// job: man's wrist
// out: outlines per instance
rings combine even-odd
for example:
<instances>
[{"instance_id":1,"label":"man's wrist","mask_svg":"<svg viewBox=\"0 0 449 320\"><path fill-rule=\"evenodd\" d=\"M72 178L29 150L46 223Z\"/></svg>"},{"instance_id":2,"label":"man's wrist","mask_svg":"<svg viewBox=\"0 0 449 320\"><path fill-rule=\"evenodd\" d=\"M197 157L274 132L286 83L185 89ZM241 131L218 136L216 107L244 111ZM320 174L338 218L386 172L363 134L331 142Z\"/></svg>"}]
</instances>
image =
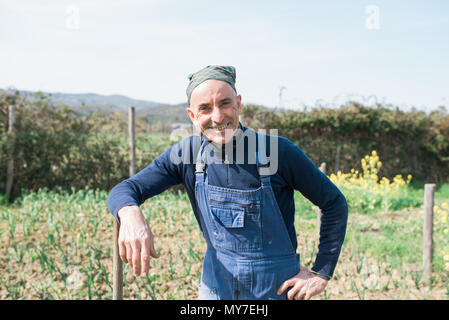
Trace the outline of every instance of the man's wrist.
<instances>
[{"instance_id":1,"label":"man's wrist","mask_svg":"<svg viewBox=\"0 0 449 320\"><path fill-rule=\"evenodd\" d=\"M319 277L323 279L328 281L328 280L332 279L330 277L316 272L312 270L310 272Z\"/></svg>"},{"instance_id":2,"label":"man's wrist","mask_svg":"<svg viewBox=\"0 0 449 320\"><path fill-rule=\"evenodd\" d=\"M128 205L130 206L125 206L120 209L117 213L117 217L121 220L123 216L130 212L135 211L140 211L140 210L139 206L133 205Z\"/></svg>"}]
</instances>

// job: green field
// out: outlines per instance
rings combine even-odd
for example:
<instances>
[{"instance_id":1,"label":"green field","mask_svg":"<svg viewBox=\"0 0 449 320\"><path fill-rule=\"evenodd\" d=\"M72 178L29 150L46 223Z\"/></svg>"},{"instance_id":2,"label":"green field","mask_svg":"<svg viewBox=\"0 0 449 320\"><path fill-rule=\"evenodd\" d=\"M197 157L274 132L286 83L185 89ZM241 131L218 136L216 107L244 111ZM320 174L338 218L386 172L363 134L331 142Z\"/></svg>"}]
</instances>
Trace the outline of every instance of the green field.
<instances>
[{"instance_id":1,"label":"green field","mask_svg":"<svg viewBox=\"0 0 449 320\"><path fill-rule=\"evenodd\" d=\"M112 227L113 219L106 206L107 192L88 190L73 192L41 190L27 193L10 205L0 205L0 299L112 299ZM351 208L352 199L348 197L350 207L347 234L336 270L324 293L313 299L449 299L449 270L445 268L444 253L448 246L448 235L443 233L448 224L436 223L434 237L435 247L431 287L427 286L421 280L422 251L421 247L422 229L422 208L415 205L423 200L423 190L407 186L407 196L402 203L414 205L393 211L383 211L380 206L366 212ZM124 267L124 299L192 299L196 297L205 246L186 193L168 191L145 202L142 207L155 236L155 246L162 257L151 260L151 270L146 278L134 277L128 265ZM295 195L296 209L295 221L302 264L311 268L316 254L318 241L316 226L317 209L296 191ZM449 203L449 186L445 185L436 192L436 204Z\"/></svg>"}]
</instances>

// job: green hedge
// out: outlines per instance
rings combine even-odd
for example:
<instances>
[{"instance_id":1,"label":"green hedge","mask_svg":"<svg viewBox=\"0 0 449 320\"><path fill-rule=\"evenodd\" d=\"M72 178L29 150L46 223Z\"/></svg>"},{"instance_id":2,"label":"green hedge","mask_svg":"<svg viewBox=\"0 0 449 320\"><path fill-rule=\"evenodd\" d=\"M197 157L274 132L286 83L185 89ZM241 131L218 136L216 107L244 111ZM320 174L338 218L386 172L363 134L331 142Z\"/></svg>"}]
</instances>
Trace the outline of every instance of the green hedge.
<instances>
[{"instance_id":1,"label":"green hedge","mask_svg":"<svg viewBox=\"0 0 449 320\"><path fill-rule=\"evenodd\" d=\"M0 192L4 192L6 183L6 172L8 151L12 138L7 134L8 122L8 106L13 103L16 107L16 134L14 138L14 181L12 191L13 197L19 195L22 189L35 190L45 187L52 189L58 187L69 190L73 188L77 190L87 188L109 190L116 184L129 176L129 146L126 134L127 130L127 122L126 115L98 113L87 116L80 116L67 107L53 105L50 101L49 97L38 94L31 97L24 97L17 94L13 95L0 92L0 162ZM137 134L137 171L150 164L157 155L165 150L170 145L169 136Z\"/></svg>"},{"instance_id":2,"label":"green hedge","mask_svg":"<svg viewBox=\"0 0 449 320\"><path fill-rule=\"evenodd\" d=\"M337 109L322 108L305 111L285 111L275 112L262 106L248 105L243 108L242 120L247 126L255 128L278 129L279 135L287 137L303 149L310 158L318 165L322 162L326 162L328 174L339 170L347 172L352 168L361 170L360 159L375 149L378 153L383 164L380 174L387 177L391 178L398 174L406 175L411 173L416 180L423 182L441 182L448 181L449 175L449 116L443 107L429 114L416 110L405 112L396 108L384 106L368 107L355 103L349 103ZM337 161L338 150L340 148L340 157Z\"/></svg>"},{"instance_id":3,"label":"green hedge","mask_svg":"<svg viewBox=\"0 0 449 320\"><path fill-rule=\"evenodd\" d=\"M392 178L397 174L412 174L417 181L438 182L449 181L449 117L444 109L428 114L418 111L406 112L383 106L370 108L354 103L335 109L316 109L308 111L274 111L261 106L247 105L243 108L242 120L245 125L257 129L279 129L279 134L288 138L301 147L316 164L326 162L329 174L335 170L337 147L341 149L338 169L346 172L353 168L360 169L360 159L373 150L377 151L383 164L380 175ZM13 103L16 107L16 134L14 148L14 173L13 196L19 195L22 189L35 190L44 187L51 188L60 187L68 190L90 188L108 190L129 176L129 148L127 134L127 115L118 113L96 113L81 115L66 107L52 104L49 97L39 94L28 97L0 91L0 192L5 192L7 156L11 140L7 133L8 123L8 106ZM167 134L162 133L146 132L147 125L145 118L136 118L136 170L141 170L172 144Z\"/></svg>"}]
</instances>

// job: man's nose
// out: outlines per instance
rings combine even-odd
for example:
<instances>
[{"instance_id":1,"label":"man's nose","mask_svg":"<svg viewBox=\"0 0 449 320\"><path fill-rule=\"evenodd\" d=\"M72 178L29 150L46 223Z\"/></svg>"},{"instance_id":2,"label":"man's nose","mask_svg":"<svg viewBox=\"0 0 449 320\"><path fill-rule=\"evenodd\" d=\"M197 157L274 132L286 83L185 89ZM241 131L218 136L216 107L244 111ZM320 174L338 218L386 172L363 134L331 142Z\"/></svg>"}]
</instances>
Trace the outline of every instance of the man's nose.
<instances>
[{"instance_id":1,"label":"man's nose","mask_svg":"<svg viewBox=\"0 0 449 320\"><path fill-rule=\"evenodd\" d=\"M223 121L224 117L223 113L220 107L214 106L213 108L211 120L216 123L221 123Z\"/></svg>"}]
</instances>

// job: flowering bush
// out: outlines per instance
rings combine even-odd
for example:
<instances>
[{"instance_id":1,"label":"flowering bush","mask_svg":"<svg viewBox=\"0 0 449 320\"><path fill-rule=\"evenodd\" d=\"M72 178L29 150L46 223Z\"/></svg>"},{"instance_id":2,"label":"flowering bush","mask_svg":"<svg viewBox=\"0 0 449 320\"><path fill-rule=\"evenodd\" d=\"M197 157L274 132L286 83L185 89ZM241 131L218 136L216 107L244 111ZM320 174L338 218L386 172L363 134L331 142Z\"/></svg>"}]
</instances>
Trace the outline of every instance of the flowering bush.
<instances>
[{"instance_id":1,"label":"flowering bush","mask_svg":"<svg viewBox=\"0 0 449 320\"><path fill-rule=\"evenodd\" d=\"M379 170L383 166L376 151L374 150L371 155L367 155L361 160L362 172L352 169L347 173L338 172L337 175L333 174L329 176L330 180L340 188L345 196L351 209L355 209L364 212L370 212L379 210L397 210L409 207L419 207L422 203L414 197L408 185L413 177L409 174L405 180L401 175L396 175L391 181L385 177L379 178Z\"/></svg>"}]
</instances>

